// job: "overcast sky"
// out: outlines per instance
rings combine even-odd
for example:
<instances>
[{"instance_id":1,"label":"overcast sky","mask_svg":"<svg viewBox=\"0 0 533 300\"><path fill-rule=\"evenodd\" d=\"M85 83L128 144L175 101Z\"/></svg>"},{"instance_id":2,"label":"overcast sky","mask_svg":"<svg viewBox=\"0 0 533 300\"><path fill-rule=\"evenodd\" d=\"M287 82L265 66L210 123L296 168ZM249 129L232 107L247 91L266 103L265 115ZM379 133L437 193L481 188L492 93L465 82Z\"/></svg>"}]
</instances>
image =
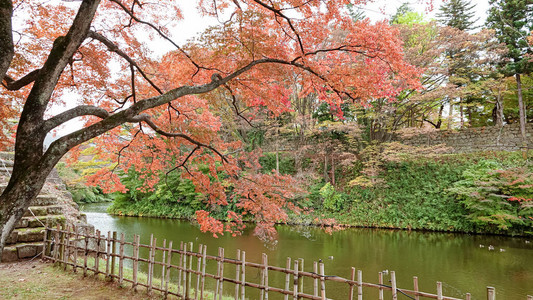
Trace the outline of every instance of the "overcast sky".
<instances>
[{"instance_id":1,"label":"overcast sky","mask_svg":"<svg viewBox=\"0 0 533 300\"><path fill-rule=\"evenodd\" d=\"M439 9L443 2L442 0L433 0L434 4L434 9L429 11L429 7L425 3L429 1L413 0L408 1L396 0L377 0L362 7L361 7L365 13L366 16L374 20L390 19L391 16L394 15L398 7L407 2L414 10L427 14L430 18L434 18L436 13L438 13ZM475 5L476 16L480 19L476 25L482 26L486 18L486 13L488 9L488 0L471 0L471 3Z\"/></svg>"}]
</instances>

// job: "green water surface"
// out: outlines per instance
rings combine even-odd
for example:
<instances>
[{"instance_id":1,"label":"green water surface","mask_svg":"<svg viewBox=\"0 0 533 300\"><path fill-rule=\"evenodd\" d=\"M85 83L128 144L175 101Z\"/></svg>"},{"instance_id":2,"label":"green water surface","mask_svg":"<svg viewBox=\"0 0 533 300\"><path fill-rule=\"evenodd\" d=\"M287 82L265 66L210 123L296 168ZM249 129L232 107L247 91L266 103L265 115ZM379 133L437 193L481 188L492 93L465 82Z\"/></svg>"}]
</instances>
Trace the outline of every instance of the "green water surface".
<instances>
[{"instance_id":1,"label":"green water surface","mask_svg":"<svg viewBox=\"0 0 533 300\"><path fill-rule=\"evenodd\" d=\"M287 257L304 259L306 271L312 271L313 261L324 261L326 274L350 278L351 266L363 271L363 281L377 283L378 272L386 270L395 271L399 287L409 289L413 287L413 276L419 277L420 290L436 294L436 281L443 281L444 295L461 298L468 292L472 294L472 299L486 299L486 286L496 287L497 299L526 299L527 294L533 295L533 239L509 237L443 233L369 229L348 229L328 234L318 228L304 227L278 226L278 244L266 244L253 236L251 229L246 230L242 236L232 237L228 235L217 238L208 233L203 233L190 222L177 220L140 217L121 217L108 215L105 211L107 204L90 204L82 208L91 224L104 233L111 231L125 233L127 241L132 241L134 233L140 235L142 244L149 244L150 233L158 239L158 246L165 239L174 243L174 248L179 248L180 241L193 242L196 251L199 244L207 245L208 255L217 255L218 247L224 247L226 258L235 258L237 249L246 250L246 260L261 263L262 252L267 254L270 265L285 267ZM328 299L348 299L348 286L328 283L326 290ZM283 288L285 283L285 275L268 274L269 275L269 284ZM246 274L247 279L258 281L259 271L249 269ZM226 276L235 276L235 266L227 264L224 272ZM364 289L365 299L377 299L376 291ZM307 293L313 293L313 281L305 281L304 288ZM225 294L232 295L234 288L233 284L224 284ZM247 298L257 299L258 294L251 290L247 291ZM212 264L207 267L211 273L216 272L216 264ZM284 299L271 293L269 299ZM390 273L384 277L386 285L390 279ZM141 263L140 268L144 271L148 267ZM161 269L156 267L155 274L161 274ZM213 287L215 282L207 282L208 287ZM400 294L398 299L410 299ZM126 254L130 253L132 249L126 248ZM148 257L147 251L140 256ZM489 251L489 244L495 249Z\"/></svg>"}]
</instances>

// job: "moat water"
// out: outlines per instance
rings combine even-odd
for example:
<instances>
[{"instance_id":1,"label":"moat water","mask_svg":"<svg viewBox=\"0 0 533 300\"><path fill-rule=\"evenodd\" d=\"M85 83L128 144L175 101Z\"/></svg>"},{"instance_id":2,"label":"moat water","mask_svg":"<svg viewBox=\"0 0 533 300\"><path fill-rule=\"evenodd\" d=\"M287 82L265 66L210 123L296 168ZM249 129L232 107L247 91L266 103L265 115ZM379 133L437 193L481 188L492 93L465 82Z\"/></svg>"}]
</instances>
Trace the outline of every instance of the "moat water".
<instances>
[{"instance_id":1,"label":"moat water","mask_svg":"<svg viewBox=\"0 0 533 300\"><path fill-rule=\"evenodd\" d=\"M141 217L127 217L113 216L106 213L106 208L109 204L85 204L82 209L87 215L89 222L102 232L114 231L125 234L127 241L132 241L134 233L140 235L142 244L149 244L150 234L158 239L158 246L165 239L174 243L174 248L179 248L179 242L193 242L196 252L199 244L207 245L208 255L217 255L218 247L224 247L226 257L234 258L238 248L246 252L247 261L260 263L262 254L267 253L270 265L285 267L287 257L294 259L304 258L306 271L312 271L312 263L320 259L325 263L325 274L350 278L351 266L363 271L363 281L377 283L378 272L386 270L395 271L399 288L413 289L412 276L418 276L420 290L436 294L436 281L443 281L444 295L463 299L467 292L472 293L472 299L486 299L486 287L490 286L496 289L497 299L526 299L526 295L533 295L533 239L512 237L389 230L367 229L348 229L328 234L319 228L309 227L277 226L278 240L276 245L266 244L253 236L251 229L246 230L241 236L233 237L228 235L215 238L210 233L202 233L198 227L186 221ZM343 289L327 285L327 297L333 299L347 299L347 285L342 285ZM284 275L269 277L269 282L280 287L284 286ZM364 289L365 299L377 299L375 291ZM234 285L227 284L224 289L230 296ZM312 291L312 281L304 285L306 292ZM229 268L227 275L234 274L234 268ZM250 299L254 299L253 292L247 293ZM385 285L391 276L385 275ZM399 299L410 299L405 296L399 295ZM271 293L270 299L279 299ZM139 268L144 269L148 267L141 264ZM491 245L495 250L488 250Z\"/></svg>"}]
</instances>

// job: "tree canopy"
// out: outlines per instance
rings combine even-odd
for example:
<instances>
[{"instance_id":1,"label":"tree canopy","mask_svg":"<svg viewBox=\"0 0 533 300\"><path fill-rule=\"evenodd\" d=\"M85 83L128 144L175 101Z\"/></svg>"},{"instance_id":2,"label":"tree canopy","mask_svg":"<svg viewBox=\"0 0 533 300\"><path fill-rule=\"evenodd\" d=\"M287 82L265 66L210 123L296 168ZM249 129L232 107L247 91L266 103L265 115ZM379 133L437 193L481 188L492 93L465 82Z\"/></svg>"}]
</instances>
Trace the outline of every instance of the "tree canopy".
<instances>
[{"instance_id":1,"label":"tree canopy","mask_svg":"<svg viewBox=\"0 0 533 300\"><path fill-rule=\"evenodd\" d=\"M291 181L278 174L257 174L257 154L244 152L237 141L225 138L221 133L220 107L225 105L244 119L254 118L254 109L268 109L274 116L290 110L287 95L292 86L298 86L300 98L313 93L321 101L338 106L345 101L364 103L374 98L393 99L401 90L419 88L418 70L405 61L398 32L385 21L373 23L368 20L353 21L346 9L347 4L364 4L364 0L305 1L301 0L276 1L244 0L198 1L197 8L203 16L217 19L219 23L183 45L175 41L181 26L189 26L178 1L158 1L122 0L44 1L0 0L0 78L3 87L0 101L13 109L1 111L3 120L17 118L13 174L0 199L0 250L16 222L39 191L48 173L65 153L91 139L102 146L102 155L110 153L124 170L134 167L143 171L150 188L150 174L184 168L183 176L195 182L198 190L206 194L205 205L227 205L225 188L234 189L239 196L236 200L245 213L255 215L260 225L257 230L268 233L274 222L284 220L283 207L296 207L286 200L294 190L279 188L289 186ZM220 233L240 224L241 217L229 211L227 219L235 222L227 226L200 210L197 217L203 229ZM75 118L83 118L85 126L57 139L45 149L44 138L56 128ZM122 189L116 172L97 176L108 189ZM174 49L160 57L154 53L162 43L170 44ZM68 105L65 111L57 114L53 108L63 104ZM203 169L188 167L190 161L205 165ZM4 129L0 134L5 141L12 134Z\"/></svg>"}]
</instances>

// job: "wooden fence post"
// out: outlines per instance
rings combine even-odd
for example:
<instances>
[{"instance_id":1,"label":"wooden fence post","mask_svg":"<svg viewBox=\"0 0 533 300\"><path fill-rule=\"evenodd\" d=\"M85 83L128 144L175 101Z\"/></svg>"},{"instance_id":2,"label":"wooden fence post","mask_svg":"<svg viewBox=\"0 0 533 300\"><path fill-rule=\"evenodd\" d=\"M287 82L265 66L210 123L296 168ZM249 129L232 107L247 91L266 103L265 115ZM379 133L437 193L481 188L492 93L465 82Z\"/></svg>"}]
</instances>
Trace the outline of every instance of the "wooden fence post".
<instances>
[{"instance_id":1,"label":"wooden fence post","mask_svg":"<svg viewBox=\"0 0 533 300\"><path fill-rule=\"evenodd\" d=\"M268 259L267 254L263 253L262 255L263 269L263 283L265 296L265 300L268 300L269 285L268 274Z\"/></svg>"},{"instance_id":2,"label":"wooden fence post","mask_svg":"<svg viewBox=\"0 0 533 300\"><path fill-rule=\"evenodd\" d=\"M533 300L533 296L529 295L527 296L527 300Z\"/></svg>"},{"instance_id":3,"label":"wooden fence post","mask_svg":"<svg viewBox=\"0 0 533 300\"><path fill-rule=\"evenodd\" d=\"M61 224L60 241L60 262L64 263L66 266L65 257L65 249L66 231L64 226L62 225Z\"/></svg>"},{"instance_id":4,"label":"wooden fence post","mask_svg":"<svg viewBox=\"0 0 533 300\"><path fill-rule=\"evenodd\" d=\"M239 263L236 263L236 275L235 296L235 300L239 300L239 296L240 284L239 285L240 279L240 267L241 267ZM241 250L239 249L237 249L236 262L239 262L241 258ZM244 298L243 300L245 300Z\"/></svg>"},{"instance_id":5,"label":"wooden fence post","mask_svg":"<svg viewBox=\"0 0 533 300\"><path fill-rule=\"evenodd\" d=\"M78 250L79 232L79 228L75 226L74 227L75 235L74 242L74 246L73 271L75 273L77 273L77 269L78 265L77 266L78 260Z\"/></svg>"},{"instance_id":6,"label":"wooden fence post","mask_svg":"<svg viewBox=\"0 0 533 300\"><path fill-rule=\"evenodd\" d=\"M224 248L219 248L220 266L219 278L220 278L219 282L220 288L217 290L219 291L218 298L220 300L222 300L223 291L224 275Z\"/></svg>"},{"instance_id":7,"label":"wooden fence post","mask_svg":"<svg viewBox=\"0 0 533 300\"><path fill-rule=\"evenodd\" d=\"M114 275L115 273L115 258L116 248L117 232L115 231L113 231L112 236L112 249L111 264L111 275ZM111 276L111 281L113 281L113 276Z\"/></svg>"},{"instance_id":8,"label":"wooden fence post","mask_svg":"<svg viewBox=\"0 0 533 300\"><path fill-rule=\"evenodd\" d=\"M300 293L304 293L304 276L301 276L299 277ZM304 272L304 260L303 258L299 258L300 262L299 267L301 272Z\"/></svg>"},{"instance_id":9,"label":"wooden fence post","mask_svg":"<svg viewBox=\"0 0 533 300\"><path fill-rule=\"evenodd\" d=\"M155 252L156 238L154 238L153 234L151 234L150 241L150 248L148 260L148 264L147 285L147 291L148 295L152 295L152 286L154 262L153 261L154 253L152 252Z\"/></svg>"},{"instance_id":10,"label":"wooden fence post","mask_svg":"<svg viewBox=\"0 0 533 300\"><path fill-rule=\"evenodd\" d=\"M170 276L170 272L172 255L173 241L170 241L168 247L167 264L165 280L165 300L168 296L169 286Z\"/></svg>"},{"instance_id":11,"label":"wooden fence post","mask_svg":"<svg viewBox=\"0 0 533 300\"><path fill-rule=\"evenodd\" d=\"M199 246L197 262L197 266L196 282L196 286L194 294L194 299L196 300L198 299L199 291L200 288L201 274L202 254L203 245L201 243Z\"/></svg>"},{"instance_id":12,"label":"wooden fence post","mask_svg":"<svg viewBox=\"0 0 533 300\"><path fill-rule=\"evenodd\" d=\"M134 235L133 252L133 268L132 273L133 271L132 280L132 288L133 288L135 292L137 292L138 278L138 270L139 252L140 236L138 235Z\"/></svg>"},{"instance_id":13,"label":"wooden fence post","mask_svg":"<svg viewBox=\"0 0 533 300\"><path fill-rule=\"evenodd\" d=\"M100 251L101 235L100 230L96 230L96 246L95 265L95 270L96 270L95 274L97 277L100 272L99 269Z\"/></svg>"},{"instance_id":14,"label":"wooden fence post","mask_svg":"<svg viewBox=\"0 0 533 300\"><path fill-rule=\"evenodd\" d=\"M351 274L350 281L351 279L349 290L349 300L353 300L353 294L354 286L353 282L355 281L355 276L356 270L353 266L351 269Z\"/></svg>"},{"instance_id":15,"label":"wooden fence post","mask_svg":"<svg viewBox=\"0 0 533 300\"><path fill-rule=\"evenodd\" d=\"M363 298L363 287L362 274L362 270L358 270L357 274L358 284L358 300L362 300Z\"/></svg>"},{"instance_id":16,"label":"wooden fence post","mask_svg":"<svg viewBox=\"0 0 533 300\"><path fill-rule=\"evenodd\" d=\"M438 300L442 300L443 298L443 291L442 282L437 282L437 298Z\"/></svg>"},{"instance_id":17,"label":"wooden fence post","mask_svg":"<svg viewBox=\"0 0 533 300\"><path fill-rule=\"evenodd\" d=\"M326 300L326 293L325 280L325 276L324 265L325 264L321 263L319 265L320 270L321 282L321 288L320 286L321 292L321 296L322 300Z\"/></svg>"},{"instance_id":18,"label":"wooden fence post","mask_svg":"<svg viewBox=\"0 0 533 300\"><path fill-rule=\"evenodd\" d=\"M397 294L397 289L396 282L395 271L392 271L390 272L391 276L391 280L392 292L392 296L393 300L397 300L398 299Z\"/></svg>"},{"instance_id":19,"label":"wooden fence post","mask_svg":"<svg viewBox=\"0 0 533 300\"><path fill-rule=\"evenodd\" d=\"M418 277L416 276L413 277L414 290L416 294L415 295L415 300L419 300L420 298L418 294L419 290Z\"/></svg>"},{"instance_id":20,"label":"wooden fence post","mask_svg":"<svg viewBox=\"0 0 533 300\"><path fill-rule=\"evenodd\" d=\"M190 272L188 273L187 290L186 299L190 298L189 297L192 284L193 265L193 256L192 254L194 253L193 244L191 241L189 244L189 257L190 255L189 262L189 268L188 268Z\"/></svg>"},{"instance_id":21,"label":"wooden fence post","mask_svg":"<svg viewBox=\"0 0 533 300\"><path fill-rule=\"evenodd\" d=\"M296 260L294 262L294 268L293 287L293 300L298 300L298 288L299 270L299 262L300 261Z\"/></svg>"},{"instance_id":22,"label":"wooden fence post","mask_svg":"<svg viewBox=\"0 0 533 300\"><path fill-rule=\"evenodd\" d=\"M242 277L241 282L241 299L243 300L247 299L245 297L245 285L246 287L245 273L246 261L245 263L246 257L246 252L244 251L242 251L241 256L242 259L241 272Z\"/></svg>"},{"instance_id":23,"label":"wooden fence post","mask_svg":"<svg viewBox=\"0 0 533 300\"><path fill-rule=\"evenodd\" d=\"M495 288L493 287L487 287L487 300L495 300L495 294L496 296Z\"/></svg>"},{"instance_id":24,"label":"wooden fence post","mask_svg":"<svg viewBox=\"0 0 533 300\"><path fill-rule=\"evenodd\" d=\"M162 256L161 267L162 271L161 276L160 287L163 291L165 278L166 270L166 239L164 239L163 244Z\"/></svg>"},{"instance_id":25,"label":"wooden fence post","mask_svg":"<svg viewBox=\"0 0 533 300\"><path fill-rule=\"evenodd\" d=\"M182 280L183 268L184 244L182 240L180 243L180 249L179 253L180 253L179 259L178 274L178 288L177 286L178 291L177 293L182 296L186 293L183 292L181 295Z\"/></svg>"},{"instance_id":26,"label":"wooden fence post","mask_svg":"<svg viewBox=\"0 0 533 300\"><path fill-rule=\"evenodd\" d=\"M286 262L286 266L285 271L286 269L285 280L285 291L289 292L290 290L290 280L291 262L291 258L289 257L287 257ZM287 294L284 295L284 300L288 300L289 295Z\"/></svg>"},{"instance_id":27,"label":"wooden fence post","mask_svg":"<svg viewBox=\"0 0 533 300\"><path fill-rule=\"evenodd\" d=\"M378 275L379 280L379 284L378 299L380 300L384 300L383 287L383 272L379 272Z\"/></svg>"},{"instance_id":28,"label":"wooden fence post","mask_svg":"<svg viewBox=\"0 0 533 300\"><path fill-rule=\"evenodd\" d=\"M49 227L45 227L44 237L43 238L43 242L42 257L48 256L47 248L48 242Z\"/></svg>"},{"instance_id":29,"label":"wooden fence post","mask_svg":"<svg viewBox=\"0 0 533 300\"><path fill-rule=\"evenodd\" d=\"M59 224L57 224L55 233L54 238L54 247L53 251L54 253L53 257L53 261L55 264L58 260L59 254L59 246L60 242L59 231L60 229Z\"/></svg>"},{"instance_id":30,"label":"wooden fence post","mask_svg":"<svg viewBox=\"0 0 533 300\"><path fill-rule=\"evenodd\" d=\"M119 248L119 256L120 254L119 261L119 285L122 285L123 283L124 271L123 273L124 257L124 250L125 234L123 233L121 233Z\"/></svg>"},{"instance_id":31,"label":"wooden fence post","mask_svg":"<svg viewBox=\"0 0 533 300\"><path fill-rule=\"evenodd\" d=\"M72 227L68 226L67 226L65 246L65 257L66 259L64 261L64 271L66 271L69 263L70 253L70 232L71 234L70 228Z\"/></svg>"},{"instance_id":32,"label":"wooden fence post","mask_svg":"<svg viewBox=\"0 0 533 300\"><path fill-rule=\"evenodd\" d=\"M84 266L83 275L84 277L87 276L88 258L88 248L89 238L88 227L85 227L84 240L85 244L84 251Z\"/></svg>"},{"instance_id":33,"label":"wooden fence post","mask_svg":"<svg viewBox=\"0 0 533 300\"><path fill-rule=\"evenodd\" d=\"M318 279L317 274L318 276L318 263L319 262L315 261L313 263L313 272L315 276L314 275L313 282L313 294L316 298L318 295Z\"/></svg>"},{"instance_id":34,"label":"wooden fence post","mask_svg":"<svg viewBox=\"0 0 533 300\"><path fill-rule=\"evenodd\" d=\"M201 284L200 299L204 299L203 296L205 284L206 268L206 263L207 259L206 255L207 247L206 245L203 246L202 257L202 271Z\"/></svg>"},{"instance_id":35,"label":"wooden fence post","mask_svg":"<svg viewBox=\"0 0 533 300\"><path fill-rule=\"evenodd\" d=\"M107 235L106 242L106 257L107 255L106 264L106 277L110 280L112 280L110 268L111 258L111 233L109 230ZM77 241L77 236L76 239Z\"/></svg>"},{"instance_id":36,"label":"wooden fence post","mask_svg":"<svg viewBox=\"0 0 533 300\"><path fill-rule=\"evenodd\" d=\"M466 297L465 300L471 300L471 294L470 293L466 293ZM533 300L532 298L531 300Z\"/></svg>"},{"instance_id":37,"label":"wooden fence post","mask_svg":"<svg viewBox=\"0 0 533 300\"><path fill-rule=\"evenodd\" d=\"M188 292L187 287L187 275L188 277L187 270L187 257L188 253L187 248L187 243L184 243L183 251L184 249L182 268L183 266L183 280L181 283L183 287L183 295L186 295L187 295ZM186 299L188 298L185 296L185 300ZM215 295L215 300L216 298L216 293Z\"/></svg>"}]
</instances>

